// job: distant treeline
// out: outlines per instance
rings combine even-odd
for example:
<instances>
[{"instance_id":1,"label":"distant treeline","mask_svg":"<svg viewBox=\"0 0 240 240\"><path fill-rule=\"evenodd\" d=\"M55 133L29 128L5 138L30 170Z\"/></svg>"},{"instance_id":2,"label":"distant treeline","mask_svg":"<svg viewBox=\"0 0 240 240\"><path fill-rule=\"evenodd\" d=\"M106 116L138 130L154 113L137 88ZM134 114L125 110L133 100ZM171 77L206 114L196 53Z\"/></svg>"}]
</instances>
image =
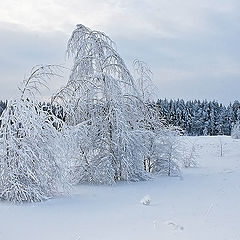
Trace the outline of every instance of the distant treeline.
<instances>
[{"instance_id":1,"label":"distant treeline","mask_svg":"<svg viewBox=\"0 0 240 240\"><path fill-rule=\"evenodd\" d=\"M48 113L52 113L59 118L63 120L66 120L64 119L64 115L63 108L61 107L62 106L52 105L49 103L43 102L39 102L39 106L45 111L50 112ZM1 117L2 113L6 107L7 105L7 101L0 101L0 115Z\"/></svg>"},{"instance_id":2,"label":"distant treeline","mask_svg":"<svg viewBox=\"0 0 240 240\"><path fill-rule=\"evenodd\" d=\"M235 101L226 106L216 101L208 101L206 100L202 101L198 100L190 101L185 101L181 99L175 100L160 99L155 103L161 114L166 123L172 125L181 127L187 135L230 135L232 127L236 122L240 121L240 101ZM0 101L0 116L6 107L7 101ZM57 117L63 118L63 110L61 110L61 116ZM55 107L53 107L53 112L55 112ZM59 115L59 109L57 114Z\"/></svg>"},{"instance_id":3,"label":"distant treeline","mask_svg":"<svg viewBox=\"0 0 240 240\"><path fill-rule=\"evenodd\" d=\"M237 121L240 121L240 105L239 101L235 101L226 106L216 101L208 101L206 100L202 101L198 100L190 101L185 101L181 99L175 100L159 99L156 104L160 111L167 124L171 124L180 127L185 130L187 135L230 135L232 127Z\"/></svg>"}]
</instances>

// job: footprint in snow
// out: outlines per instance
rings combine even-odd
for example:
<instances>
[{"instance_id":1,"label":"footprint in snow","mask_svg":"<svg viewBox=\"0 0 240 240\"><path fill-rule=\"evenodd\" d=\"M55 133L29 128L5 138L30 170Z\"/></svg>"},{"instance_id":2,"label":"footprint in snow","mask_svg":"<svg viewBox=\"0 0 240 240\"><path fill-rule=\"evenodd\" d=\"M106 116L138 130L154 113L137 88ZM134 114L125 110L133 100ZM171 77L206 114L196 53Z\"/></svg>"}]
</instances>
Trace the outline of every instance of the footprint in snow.
<instances>
[{"instance_id":1,"label":"footprint in snow","mask_svg":"<svg viewBox=\"0 0 240 240\"><path fill-rule=\"evenodd\" d=\"M175 223L172 221L166 221L165 224L169 226L170 227L172 228L170 229L177 231L175 230L179 231L183 231L184 229L184 227L180 225Z\"/></svg>"}]
</instances>

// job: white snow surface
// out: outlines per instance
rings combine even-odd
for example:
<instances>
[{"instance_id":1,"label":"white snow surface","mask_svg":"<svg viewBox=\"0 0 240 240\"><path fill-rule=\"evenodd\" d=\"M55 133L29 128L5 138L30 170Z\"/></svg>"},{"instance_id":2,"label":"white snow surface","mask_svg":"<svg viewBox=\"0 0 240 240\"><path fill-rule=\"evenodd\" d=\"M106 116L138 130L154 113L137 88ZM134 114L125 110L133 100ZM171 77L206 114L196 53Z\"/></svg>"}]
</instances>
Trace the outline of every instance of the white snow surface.
<instances>
[{"instance_id":1,"label":"white snow surface","mask_svg":"<svg viewBox=\"0 0 240 240\"><path fill-rule=\"evenodd\" d=\"M161 239L168 240L204 240L240 240L240 232L239 218L240 212L240 141L230 137L219 136L215 137L184 137L190 144L195 143L199 165L197 168L183 169L183 178L173 177L158 177L149 181L133 183L123 183L112 186L96 186L82 185L75 187L70 195L49 200L41 203L15 205L4 202L0 202L0 239L7 240L133 240L157 240ZM147 206L140 202L142 198L147 195L151 196L151 204ZM222 141L223 156L220 156L220 145Z\"/></svg>"}]
</instances>

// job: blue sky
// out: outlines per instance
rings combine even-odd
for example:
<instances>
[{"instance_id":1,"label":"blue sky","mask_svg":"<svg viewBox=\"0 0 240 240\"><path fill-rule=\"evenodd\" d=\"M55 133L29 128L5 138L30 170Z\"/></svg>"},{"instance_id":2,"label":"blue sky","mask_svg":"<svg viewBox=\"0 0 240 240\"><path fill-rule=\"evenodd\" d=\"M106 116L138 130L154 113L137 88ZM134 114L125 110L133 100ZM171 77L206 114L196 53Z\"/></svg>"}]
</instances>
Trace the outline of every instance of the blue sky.
<instances>
[{"instance_id":1,"label":"blue sky","mask_svg":"<svg viewBox=\"0 0 240 240\"><path fill-rule=\"evenodd\" d=\"M153 81L156 87L155 94L156 98L177 98L192 99L197 98L201 99L218 100L224 103L239 99L240 79L240 1L234 0L138 0L53 0L42 0L38 2L31 0L0 0L0 72L1 76L0 99L4 99L16 96L18 83L24 78L33 65L48 63L58 64L64 62L66 43L72 31L77 23L81 23L93 29L103 31L115 41L119 52L129 67L135 58L145 61L151 67L153 74ZM53 91L62 86L67 79L54 80L50 85ZM51 93L45 92L46 96Z\"/></svg>"}]
</instances>

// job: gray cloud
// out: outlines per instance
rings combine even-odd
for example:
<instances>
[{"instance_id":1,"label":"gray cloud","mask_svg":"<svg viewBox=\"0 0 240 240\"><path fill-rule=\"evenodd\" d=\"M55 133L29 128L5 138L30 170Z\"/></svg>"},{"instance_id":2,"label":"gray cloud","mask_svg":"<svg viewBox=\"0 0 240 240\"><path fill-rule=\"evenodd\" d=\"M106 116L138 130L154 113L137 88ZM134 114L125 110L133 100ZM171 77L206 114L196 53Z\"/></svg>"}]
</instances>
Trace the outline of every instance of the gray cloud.
<instances>
[{"instance_id":1,"label":"gray cloud","mask_svg":"<svg viewBox=\"0 0 240 240\"><path fill-rule=\"evenodd\" d=\"M18 87L25 76L28 76L33 66L41 64L62 64L65 60L65 48L68 37L66 34L59 32L54 32L44 35L34 31L30 31L13 24L8 24L4 26L0 26L0 44L2 47L0 53L0 81L1 85L0 92L0 99L7 99L15 96L18 92ZM63 85L63 80L60 79L59 82L53 83L50 82L50 88L55 91L59 86ZM43 94L48 94L45 90Z\"/></svg>"},{"instance_id":2,"label":"gray cloud","mask_svg":"<svg viewBox=\"0 0 240 240\"><path fill-rule=\"evenodd\" d=\"M92 28L106 32L116 43L119 51L129 66L134 58L144 60L151 67L154 74L154 82L157 87L156 97L179 98L191 99L198 98L216 99L227 103L240 97L238 91L240 84L240 49L239 45L240 35L240 15L238 11L240 4L238 0L204 0L200 1L194 0L174 0L170 1L160 0L108 0L104 1L90 0L86 1L80 0L72 0L68 1L60 0L53 1L43 0L40 5L34 1L28 0L16 1L2 0L0 4L0 42L2 47L0 54L1 87L0 95L5 98L16 93L12 90L16 83L32 65L44 63L60 63L64 61L64 53L67 40L76 23L82 23ZM63 83L55 83L56 87Z\"/></svg>"}]
</instances>

